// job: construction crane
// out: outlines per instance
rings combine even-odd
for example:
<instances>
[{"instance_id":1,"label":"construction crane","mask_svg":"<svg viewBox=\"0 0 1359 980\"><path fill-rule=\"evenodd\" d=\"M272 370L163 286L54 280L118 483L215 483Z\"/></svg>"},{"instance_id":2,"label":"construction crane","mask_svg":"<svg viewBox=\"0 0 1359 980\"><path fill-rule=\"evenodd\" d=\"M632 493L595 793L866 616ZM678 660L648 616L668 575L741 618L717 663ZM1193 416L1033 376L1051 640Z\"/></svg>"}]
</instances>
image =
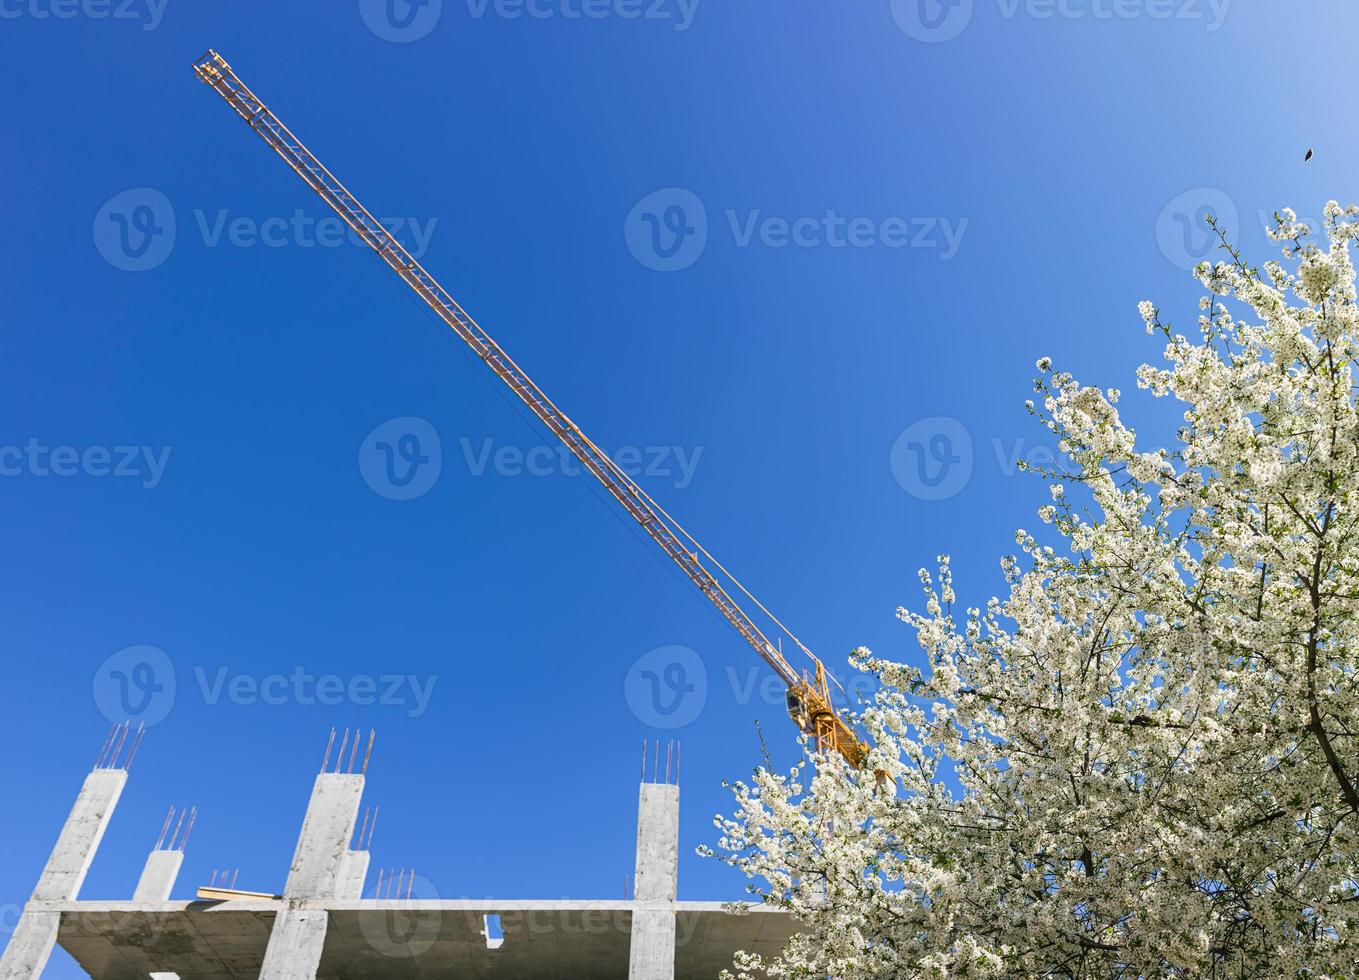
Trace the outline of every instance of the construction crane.
<instances>
[{"instance_id":1,"label":"construction crane","mask_svg":"<svg viewBox=\"0 0 1359 980\"><path fill-rule=\"evenodd\" d=\"M836 753L856 769L863 766L868 748L833 708L825 666L593 441L536 384L415 259L245 85L221 56L210 49L195 65L195 74L215 91L294 170L531 411L555 435L674 562L787 685L787 707L792 719L823 753ZM813 671L799 673L701 561L705 557L717 571L786 634L812 661Z\"/></svg>"}]
</instances>

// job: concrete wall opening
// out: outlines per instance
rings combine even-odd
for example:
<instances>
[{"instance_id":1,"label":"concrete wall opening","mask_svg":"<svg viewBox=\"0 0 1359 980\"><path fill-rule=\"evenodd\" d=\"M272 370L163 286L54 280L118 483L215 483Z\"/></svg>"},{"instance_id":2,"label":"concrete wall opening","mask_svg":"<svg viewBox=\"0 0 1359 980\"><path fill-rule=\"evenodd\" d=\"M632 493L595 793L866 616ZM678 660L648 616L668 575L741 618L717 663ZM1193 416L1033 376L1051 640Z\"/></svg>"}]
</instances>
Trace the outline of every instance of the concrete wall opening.
<instances>
[{"instance_id":1,"label":"concrete wall opening","mask_svg":"<svg viewBox=\"0 0 1359 980\"><path fill-rule=\"evenodd\" d=\"M500 915L493 913L483 915L484 921L483 931L486 941L487 949L499 949L504 943L504 934Z\"/></svg>"}]
</instances>

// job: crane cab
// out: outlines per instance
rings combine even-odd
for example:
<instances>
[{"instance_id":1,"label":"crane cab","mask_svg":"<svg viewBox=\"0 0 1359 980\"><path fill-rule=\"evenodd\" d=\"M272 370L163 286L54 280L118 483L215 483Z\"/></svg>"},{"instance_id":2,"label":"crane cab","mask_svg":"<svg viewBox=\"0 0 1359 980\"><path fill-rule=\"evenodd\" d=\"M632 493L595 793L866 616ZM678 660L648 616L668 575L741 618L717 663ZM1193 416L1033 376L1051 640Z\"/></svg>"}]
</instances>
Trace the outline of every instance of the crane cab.
<instances>
[{"instance_id":1,"label":"crane cab","mask_svg":"<svg viewBox=\"0 0 1359 980\"><path fill-rule=\"evenodd\" d=\"M788 715L801 732L811 734L813 729L811 712L802 691L797 688L790 687L786 694L786 703Z\"/></svg>"}]
</instances>

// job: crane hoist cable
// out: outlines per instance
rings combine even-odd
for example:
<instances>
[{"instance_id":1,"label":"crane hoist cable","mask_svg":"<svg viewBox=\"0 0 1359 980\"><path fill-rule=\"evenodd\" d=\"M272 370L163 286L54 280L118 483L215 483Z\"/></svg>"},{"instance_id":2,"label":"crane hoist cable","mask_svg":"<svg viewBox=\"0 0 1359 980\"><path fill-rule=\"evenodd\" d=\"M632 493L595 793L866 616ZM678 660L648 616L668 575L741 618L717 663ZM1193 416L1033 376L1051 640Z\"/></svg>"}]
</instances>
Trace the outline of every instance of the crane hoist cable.
<instances>
[{"instance_id":1,"label":"crane hoist cable","mask_svg":"<svg viewBox=\"0 0 1359 980\"><path fill-rule=\"evenodd\" d=\"M775 616L607 454L576 425L372 214L361 204L241 80L221 55L210 49L194 66L197 77L212 88L303 180L491 370L571 452L687 576L786 684L789 715L825 754L838 754L857 769L864 762L868 749L830 703L829 676L820 660ZM700 555L800 648L812 660L812 674L797 671L701 561Z\"/></svg>"}]
</instances>

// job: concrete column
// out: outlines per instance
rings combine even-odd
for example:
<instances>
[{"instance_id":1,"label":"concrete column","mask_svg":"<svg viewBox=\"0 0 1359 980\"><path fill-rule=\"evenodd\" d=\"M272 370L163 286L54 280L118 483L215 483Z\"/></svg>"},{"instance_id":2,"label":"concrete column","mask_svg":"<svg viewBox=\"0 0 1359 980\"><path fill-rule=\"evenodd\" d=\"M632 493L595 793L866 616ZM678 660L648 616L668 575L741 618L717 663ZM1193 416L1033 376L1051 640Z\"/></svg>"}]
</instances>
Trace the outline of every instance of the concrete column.
<instances>
[{"instance_id":1,"label":"concrete column","mask_svg":"<svg viewBox=\"0 0 1359 980\"><path fill-rule=\"evenodd\" d=\"M629 962L629 980L674 980L676 920L674 906L677 893L679 789L677 785L643 784L640 790L634 897Z\"/></svg>"},{"instance_id":2,"label":"concrete column","mask_svg":"<svg viewBox=\"0 0 1359 980\"><path fill-rule=\"evenodd\" d=\"M137 903L158 903L168 901L181 868L185 852L176 849L152 851L149 855L133 895L133 901Z\"/></svg>"},{"instance_id":3,"label":"concrete column","mask_svg":"<svg viewBox=\"0 0 1359 980\"><path fill-rule=\"evenodd\" d=\"M300 903L336 899L354 872L349 845L355 831L364 781L361 774L323 773L317 776L285 886L284 897L288 904L275 918L260 975L261 980L311 980L315 977L324 946L328 922L326 911L302 908Z\"/></svg>"},{"instance_id":4,"label":"concrete column","mask_svg":"<svg viewBox=\"0 0 1359 980\"><path fill-rule=\"evenodd\" d=\"M322 773L316 780L283 893L286 899L328 899L334 897L348 861L349 845L355 830L365 777L357 774Z\"/></svg>"},{"instance_id":5,"label":"concrete column","mask_svg":"<svg viewBox=\"0 0 1359 980\"><path fill-rule=\"evenodd\" d=\"M335 897L342 900L362 900L371 856L368 851L349 851L346 856L339 886Z\"/></svg>"},{"instance_id":6,"label":"concrete column","mask_svg":"<svg viewBox=\"0 0 1359 980\"><path fill-rule=\"evenodd\" d=\"M56 902L76 900L126 782L127 772L122 769L97 769L87 777L31 897L31 902ZM55 944L60 923L60 914L25 909L0 962L0 980L33 980L41 975Z\"/></svg>"},{"instance_id":7,"label":"concrete column","mask_svg":"<svg viewBox=\"0 0 1359 980\"><path fill-rule=\"evenodd\" d=\"M276 914L258 980L315 980L321 957L328 926L328 913L323 909L307 909L289 906Z\"/></svg>"},{"instance_id":8,"label":"concrete column","mask_svg":"<svg viewBox=\"0 0 1359 980\"><path fill-rule=\"evenodd\" d=\"M0 978L7 980L35 980L40 977L56 943L60 922L60 913L24 911L12 934L4 955L0 960Z\"/></svg>"}]
</instances>

